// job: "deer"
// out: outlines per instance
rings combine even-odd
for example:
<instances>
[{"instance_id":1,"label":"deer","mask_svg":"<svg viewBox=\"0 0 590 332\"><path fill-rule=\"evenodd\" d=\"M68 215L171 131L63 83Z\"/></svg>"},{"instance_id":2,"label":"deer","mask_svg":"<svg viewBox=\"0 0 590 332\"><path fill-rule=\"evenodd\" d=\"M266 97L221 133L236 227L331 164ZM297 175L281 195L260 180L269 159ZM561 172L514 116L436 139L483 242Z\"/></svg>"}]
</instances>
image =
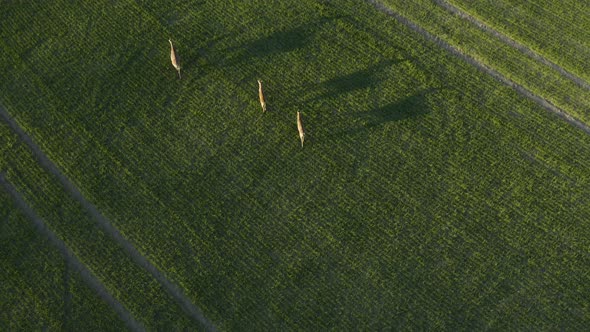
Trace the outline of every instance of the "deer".
<instances>
[{"instance_id":1,"label":"deer","mask_svg":"<svg viewBox=\"0 0 590 332\"><path fill-rule=\"evenodd\" d=\"M297 115L297 125L302 147L303 149L305 134L302 122L301 114L298 110Z\"/></svg>"},{"instance_id":2,"label":"deer","mask_svg":"<svg viewBox=\"0 0 590 332\"><path fill-rule=\"evenodd\" d=\"M179 64L178 65L177 55L172 42L170 38L169 41L171 47L171 51L170 56L173 67L178 71L179 79L181 79L181 68Z\"/></svg>"},{"instance_id":3,"label":"deer","mask_svg":"<svg viewBox=\"0 0 590 332\"><path fill-rule=\"evenodd\" d=\"M262 82L261 80L257 80L258 82L259 90L258 88L259 94L259 98L261 105L263 113L266 112L266 105L265 98L263 93Z\"/></svg>"}]
</instances>

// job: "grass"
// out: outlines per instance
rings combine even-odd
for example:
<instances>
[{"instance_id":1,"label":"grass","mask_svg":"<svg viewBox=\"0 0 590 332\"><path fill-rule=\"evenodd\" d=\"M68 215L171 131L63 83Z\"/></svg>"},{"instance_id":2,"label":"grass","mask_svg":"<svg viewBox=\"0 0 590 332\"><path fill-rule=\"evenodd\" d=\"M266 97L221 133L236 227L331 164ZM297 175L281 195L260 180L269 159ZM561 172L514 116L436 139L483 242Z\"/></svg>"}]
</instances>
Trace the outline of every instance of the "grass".
<instances>
[{"instance_id":1,"label":"grass","mask_svg":"<svg viewBox=\"0 0 590 332\"><path fill-rule=\"evenodd\" d=\"M4 14L0 69L10 79L0 82L0 101L72 181L133 243L186 292L222 330L315 329L582 329L590 319L587 303L589 231L589 137L511 90L428 42L365 3L341 0L328 3L312 1L279 2L270 7L266 1L222 2L100 2L89 5L55 2L52 6L25 4L7 6ZM91 219L78 226L50 216L59 202L76 207L64 193L53 198L47 193L60 192L51 179L38 181L43 171L24 153L5 156L9 178L52 226L80 255L145 324L170 324L183 317L170 302L144 299L141 284L132 282L144 275L118 253L116 262L106 262L101 248L119 252L100 231L83 234ZM174 39L184 73L181 81L169 63L167 38ZM264 80L269 112L262 116L258 102L256 78ZM296 111L302 111L307 131L306 145L302 150L296 131ZM168 321L151 319L155 304L170 312ZM145 294L166 299L155 285ZM84 256L81 243L97 245ZM127 280L133 288L128 291L116 287Z\"/></svg>"},{"instance_id":2,"label":"grass","mask_svg":"<svg viewBox=\"0 0 590 332\"><path fill-rule=\"evenodd\" d=\"M0 239L2 244L0 248L0 268L3 272L0 276L0 292L2 296L0 303L0 330L85 330L122 331L126 328L113 311L90 289L85 285L81 277L69 267L61 255L48 241L39 234L30 221L25 218L15 206L11 197L3 190L0 190Z\"/></svg>"},{"instance_id":3,"label":"grass","mask_svg":"<svg viewBox=\"0 0 590 332\"><path fill-rule=\"evenodd\" d=\"M475 1L451 0L457 5L473 14L492 26L515 39L519 40L541 54L587 81L590 81L590 67L588 63L590 56L590 35L588 31L590 24L590 18L587 14L586 3L574 1L564 1L556 2L547 0L531 2L527 1Z\"/></svg>"}]
</instances>

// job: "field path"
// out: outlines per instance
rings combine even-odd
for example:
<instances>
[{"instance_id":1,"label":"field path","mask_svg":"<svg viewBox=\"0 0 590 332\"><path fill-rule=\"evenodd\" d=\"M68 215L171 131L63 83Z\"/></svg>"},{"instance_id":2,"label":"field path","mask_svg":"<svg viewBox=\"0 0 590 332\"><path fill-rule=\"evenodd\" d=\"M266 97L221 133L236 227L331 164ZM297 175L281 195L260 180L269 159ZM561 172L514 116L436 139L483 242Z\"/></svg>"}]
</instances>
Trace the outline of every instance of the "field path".
<instances>
[{"instance_id":1,"label":"field path","mask_svg":"<svg viewBox=\"0 0 590 332\"><path fill-rule=\"evenodd\" d=\"M4 108L0 106L0 116L26 145L31 149L35 157L42 166L57 178L63 186L90 214L104 230L108 234L111 236L121 245L134 261L148 271L164 288L169 294L173 296L187 314L196 321L203 325L204 328L209 331L216 331L215 326L205 317L200 309L190 301L180 288L174 284L144 256L117 230L107 218L102 215L98 209L83 196L79 190L58 168L42 151L40 148L32 139L16 122L8 113Z\"/></svg>"},{"instance_id":2,"label":"field path","mask_svg":"<svg viewBox=\"0 0 590 332\"><path fill-rule=\"evenodd\" d=\"M128 327L134 331L145 331L145 328L138 322L134 318L128 310L116 299L110 294L106 288L78 258L71 252L63 241L45 225L44 221L36 215L32 208L25 202L23 198L18 192L14 186L7 181L4 174L0 173L0 184L9 194L13 198L17 205L34 224L38 231L48 238L58 249L64 257L66 261L66 269L73 269L77 270L88 285L114 310Z\"/></svg>"},{"instance_id":3,"label":"field path","mask_svg":"<svg viewBox=\"0 0 590 332\"><path fill-rule=\"evenodd\" d=\"M392 17L402 24L418 33L427 39L435 43L446 50L482 71L488 74L497 80L512 88L522 95L536 102L549 111L557 115L566 121L582 130L590 135L590 127L581 121L573 117L542 97L535 94L524 87L507 78L494 69L488 67L484 64L464 53L443 40L432 34L413 22L393 10L377 0L365 0L377 9Z\"/></svg>"},{"instance_id":4,"label":"field path","mask_svg":"<svg viewBox=\"0 0 590 332\"><path fill-rule=\"evenodd\" d=\"M475 25L482 30L491 34L510 46L517 49L526 55L550 67L561 74L585 89L590 90L590 84L583 79L567 71L567 70L532 50L528 47L505 35L459 8L444 0L432 0L437 4L450 12Z\"/></svg>"}]
</instances>

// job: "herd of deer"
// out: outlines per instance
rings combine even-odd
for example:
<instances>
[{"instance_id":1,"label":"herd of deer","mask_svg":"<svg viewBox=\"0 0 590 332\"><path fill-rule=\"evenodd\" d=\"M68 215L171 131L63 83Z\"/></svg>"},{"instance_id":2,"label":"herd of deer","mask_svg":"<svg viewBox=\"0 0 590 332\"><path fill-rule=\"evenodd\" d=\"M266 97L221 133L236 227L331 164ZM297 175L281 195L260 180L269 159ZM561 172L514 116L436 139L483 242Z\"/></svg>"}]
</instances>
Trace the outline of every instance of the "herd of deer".
<instances>
[{"instance_id":1,"label":"herd of deer","mask_svg":"<svg viewBox=\"0 0 590 332\"><path fill-rule=\"evenodd\" d=\"M171 58L171 62L173 66L177 71L180 79L181 77L181 68L178 62L177 54L173 45L172 41L169 39L171 50L170 56ZM302 147L303 147L305 135L304 129L302 123L301 113L298 110L297 115L297 126ZM266 112L266 103L265 98L263 93L262 82L261 80L258 80L258 86L259 98L263 113Z\"/></svg>"}]
</instances>

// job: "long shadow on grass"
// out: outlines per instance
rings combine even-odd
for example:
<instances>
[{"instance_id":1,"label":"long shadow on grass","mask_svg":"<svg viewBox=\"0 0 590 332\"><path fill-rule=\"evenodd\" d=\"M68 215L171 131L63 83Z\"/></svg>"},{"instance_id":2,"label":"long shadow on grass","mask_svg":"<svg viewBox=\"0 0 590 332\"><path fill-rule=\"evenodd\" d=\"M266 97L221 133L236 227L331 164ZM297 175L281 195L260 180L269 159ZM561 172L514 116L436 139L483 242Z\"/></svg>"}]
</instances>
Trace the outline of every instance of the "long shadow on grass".
<instances>
[{"instance_id":1,"label":"long shadow on grass","mask_svg":"<svg viewBox=\"0 0 590 332\"><path fill-rule=\"evenodd\" d=\"M381 127L388 123L426 115L431 111L426 102L428 95L437 91L439 89L432 88L422 90L412 95L399 100L371 110L352 114L343 118L344 121L349 121L356 124L345 130L335 132L331 136L336 137L344 135L351 135Z\"/></svg>"},{"instance_id":2,"label":"long shadow on grass","mask_svg":"<svg viewBox=\"0 0 590 332\"><path fill-rule=\"evenodd\" d=\"M366 121L366 126L369 128L382 125L392 121L398 121L427 114L430 110L426 104L426 95L432 92L432 89L422 91L410 96L370 111L361 113L357 116Z\"/></svg>"},{"instance_id":3,"label":"long shadow on grass","mask_svg":"<svg viewBox=\"0 0 590 332\"><path fill-rule=\"evenodd\" d=\"M320 84L319 90L324 92L317 98L333 97L362 89L373 87L379 84L385 78L379 75L379 74L383 72L389 67L398 63L405 61L406 60L397 60L387 59L356 72L331 79Z\"/></svg>"},{"instance_id":4,"label":"long shadow on grass","mask_svg":"<svg viewBox=\"0 0 590 332\"><path fill-rule=\"evenodd\" d=\"M250 63L254 58L270 57L278 54L296 51L304 48L308 46L316 34L325 25L332 21L340 19L343 16L331 16L327 17L323 17L315 21L308 22L298 26L283 30L276 31L257 39L252 39L241 43L232 47L226 48L215 55L215 59L211 59L215 64L232 65L237 65Z\"/></svg>"}]
</instances>

